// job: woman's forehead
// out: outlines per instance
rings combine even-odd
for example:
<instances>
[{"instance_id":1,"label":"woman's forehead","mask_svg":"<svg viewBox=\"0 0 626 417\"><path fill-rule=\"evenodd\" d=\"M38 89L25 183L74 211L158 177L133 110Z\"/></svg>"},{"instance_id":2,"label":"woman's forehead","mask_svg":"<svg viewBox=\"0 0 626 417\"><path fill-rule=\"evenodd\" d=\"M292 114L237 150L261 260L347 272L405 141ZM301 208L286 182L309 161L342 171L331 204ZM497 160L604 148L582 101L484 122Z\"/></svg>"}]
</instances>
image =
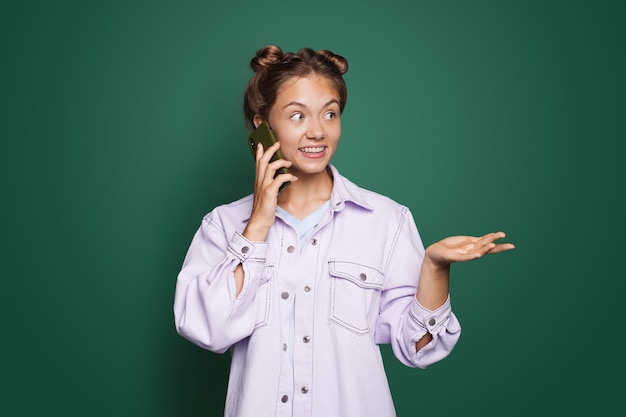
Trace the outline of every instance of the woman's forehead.
<instances>
[{"instance_id":1,"label":"woman's forehead","mask_svg":"<svg viewBox=\"0 0 626 417\"><path fill-rule=\"evenodd\" d=\"M338 98L339 94L333 83L327 78L323 76L315 74L302 77L293 77L285 81L280 87L277 93L277 101L282 100L289 100L296 97L307 97L320 95Z\"/></svg>"}]
</instances>

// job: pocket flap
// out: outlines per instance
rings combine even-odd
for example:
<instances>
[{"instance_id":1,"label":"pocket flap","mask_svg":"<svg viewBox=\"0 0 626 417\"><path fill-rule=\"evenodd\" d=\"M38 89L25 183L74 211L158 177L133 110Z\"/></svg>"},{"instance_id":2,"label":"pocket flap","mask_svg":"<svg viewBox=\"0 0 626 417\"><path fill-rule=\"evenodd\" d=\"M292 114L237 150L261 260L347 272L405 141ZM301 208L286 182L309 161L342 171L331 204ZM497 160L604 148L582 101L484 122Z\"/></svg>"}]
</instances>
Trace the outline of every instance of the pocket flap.
<instances>
[{"instance_id":1,"label":"pocket flap","mask_svg":"<svg viewBox=\"0 0 626 417\"><path fill-rule=\"evenodd\" d=\"M363 288L382 289L385 275L376 269L359 263L348 261L341 261L332 259L328 261L329 267L329 272L331 276L348 279L356 285Z\"/></svg>"}]
</instances>

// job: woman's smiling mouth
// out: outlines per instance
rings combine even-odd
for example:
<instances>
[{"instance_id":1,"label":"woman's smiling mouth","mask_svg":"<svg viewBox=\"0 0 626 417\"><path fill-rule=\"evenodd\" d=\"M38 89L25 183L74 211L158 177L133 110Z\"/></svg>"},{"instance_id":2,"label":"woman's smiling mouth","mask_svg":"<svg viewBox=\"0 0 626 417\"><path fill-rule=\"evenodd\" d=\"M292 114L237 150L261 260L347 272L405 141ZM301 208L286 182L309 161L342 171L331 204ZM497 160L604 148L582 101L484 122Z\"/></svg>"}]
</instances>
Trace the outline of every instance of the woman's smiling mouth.
<instances>
[{"instance_id":1,"label":"woman's smiling mouth","mask_svg":"<svg viewBox=\"0 0 626 417\"><path fill-rule=\"evenodd\" d=\"M325 154L326 146L308 146L310 147L305 147L297 149L301 152L307 157L311 158L315 158L323 156Z\"/></svg>"}]
</instances>

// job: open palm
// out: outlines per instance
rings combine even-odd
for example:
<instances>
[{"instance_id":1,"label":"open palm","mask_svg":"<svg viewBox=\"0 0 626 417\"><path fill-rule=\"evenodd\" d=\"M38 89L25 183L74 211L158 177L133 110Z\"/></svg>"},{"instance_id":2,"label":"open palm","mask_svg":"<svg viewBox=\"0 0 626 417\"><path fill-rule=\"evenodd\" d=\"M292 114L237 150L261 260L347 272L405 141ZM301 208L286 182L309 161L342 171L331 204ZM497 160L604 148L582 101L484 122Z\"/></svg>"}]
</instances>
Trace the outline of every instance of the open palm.
<instances>
[{"instance_id":1,"label":"open palm","mask_svg":"<svg viewBox=\"0 0 626 417\"><path fill-rule=\"evenodd\" d=\"M447 264L455 262L462 262L479 258L487 254L492 254L514 249L515 245L508 243L496 243L497 240L506 237L505 232L494 232L479 237L469 236L453 236L445 238L429 246L427 250L430 257L434 262L442 264Z\"/></svg>"}]
</instances>

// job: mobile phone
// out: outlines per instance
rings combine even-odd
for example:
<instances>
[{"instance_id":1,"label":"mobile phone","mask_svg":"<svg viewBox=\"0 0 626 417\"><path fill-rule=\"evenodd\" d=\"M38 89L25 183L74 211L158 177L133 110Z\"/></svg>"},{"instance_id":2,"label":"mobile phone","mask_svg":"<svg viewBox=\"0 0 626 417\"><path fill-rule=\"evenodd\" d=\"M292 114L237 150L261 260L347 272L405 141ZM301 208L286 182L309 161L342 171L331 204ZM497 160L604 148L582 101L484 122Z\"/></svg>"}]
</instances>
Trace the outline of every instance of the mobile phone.
<instances>
[{"instance_id":1,"label":"mobile phone","mask_svg":"<svg viewBox=\"0 0 626 417\"><path fill-rule=\"evenodd\" d=\"M249 137L248 144L255 162L256 158L257 145L261 143L263 147L264 151L277 142L275 135L267 121L263 121L252 133ZM279 159L284 159L283 155L280 149L278 149L271 158L270 163ZM280 174L284 174L289 172L287 168L281 168L276 171L275 177ZM288 181L281 186L279 191L282 191L289 183Z\"/></svg>"}]
</instances>

